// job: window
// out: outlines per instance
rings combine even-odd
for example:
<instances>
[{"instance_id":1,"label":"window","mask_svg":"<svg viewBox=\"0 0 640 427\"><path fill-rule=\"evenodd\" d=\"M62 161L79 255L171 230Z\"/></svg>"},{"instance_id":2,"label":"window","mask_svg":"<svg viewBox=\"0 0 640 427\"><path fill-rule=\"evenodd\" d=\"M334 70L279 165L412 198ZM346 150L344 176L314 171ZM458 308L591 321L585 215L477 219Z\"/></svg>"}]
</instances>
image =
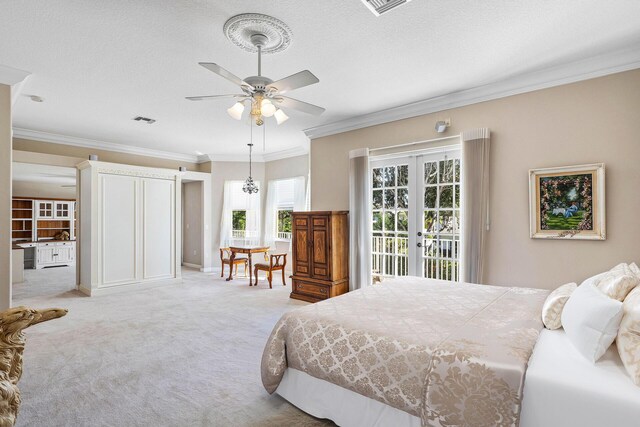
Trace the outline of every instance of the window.
<instances>
[{"instance_id":1,"label":"window","mask_svg":"<svg viewBox=\"0 0 640 427\"><path fill-rule=\"evenodd\" d=\"M372 190L371 194L372 218L372 264L374 276L400 276L411 275L453 281L459 280L461 199L460 155L459 148L454 146L443 151L405 157L371 161Z\"/></svg>"},{"instance_id":2,"label":"window","mask_svg":"<svg viewBox=\"0 0 640 427\"><path fill-rule=\"evenodd\" d=\"M246 210L233 210L232 213L232 234L234 239L241 239L245 238L246 232Z\"/></svg>"},{"instance_id":3,"label":"window","mask_svg":"<svg viewBox=\"0 0 640 427\"><path fill-rule=\"evenodd\" d=\"M266 197L265 225L264 244L269 246L276 247L278 241L286 241L290 242L292 234L292 212L305 210L306 190L305 177L300 176L298 177L269 181Z\"/></svg>"},{"instance_id":4,"label":"window","mask_svg":"<svg viewBox=\"0 0 640 427\"><path fill-rule=\"evenodd\" d=\"M292 223L292 216L293 208L291 207L286 209L278 209L277 214L277 238L287 240L291 239Z\"/></svg>"},{"instance_id":5,"label":"window","mask_svg":"<svg viewBox=\"0 0 640 427\"><path fill-rule=\"evenodd\" d=\"M256 245L260 243L261 205L260 193L250 195L242 191L243 181L225 181L224 185L222 218L220 230L220 247L226 247L234 245ZM259 181L255 182L259 187Z\"/></svg>"}]
</instances>

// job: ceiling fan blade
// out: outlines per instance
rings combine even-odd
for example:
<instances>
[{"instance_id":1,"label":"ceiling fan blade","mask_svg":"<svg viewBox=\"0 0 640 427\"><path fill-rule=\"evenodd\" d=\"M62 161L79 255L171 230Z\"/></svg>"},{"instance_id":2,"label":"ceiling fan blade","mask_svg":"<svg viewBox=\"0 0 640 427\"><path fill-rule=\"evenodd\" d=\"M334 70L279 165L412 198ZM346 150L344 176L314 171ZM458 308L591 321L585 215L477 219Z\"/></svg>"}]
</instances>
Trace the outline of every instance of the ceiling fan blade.
<instances>
[{"instance_id":1,"label":"ceiling fan blade","mask_svg":"<svg viewBox=\"0 0 640 427\"><path fill-rule=\"evenodd\" d=\"M307 70L302 71L272 83L267 86L267 90L270 89L276 90L280 94L286 93L286 92L303 87L314 84L319 82L319 80L314 74Z\"/></svg>"},{"instance_id":2,"label":"ceiling fan blade","mask_svg":"<svg viewBox=\"0 0 640 427\"><path fill-rule=\"evenodd\" d=\"M321 115L326 109L312 104L311 104L291 98L282 96L281 97L274 98L276 105L286 108L290 108L313 115Z\"/></svg>"},{"instance_id":3,"label":"ceiling fan blade","mask_svg":"<svg viewBox=\"0 0 640 427\"><path fill-rule=\"evenodd\" d=\"M247 87L252 91L256 90L254 88L243 80L238 77L217 64L213 63L207 63L201 62L198 64L211 71L219 75L224 78L241 87Z\"/></svg>"},{"instance_id":4,"label":"ceiling fan blade","mask_svg":"<svg viewBox=\"0 0 640 427\"><path fill-rule=\"evenodd\" d=\"M200 96L186 97L187 100L196 101L210 100L221 99L230 98L234 98L238 99L247 97L248 96L244 94L240 94L234 95L231 94L227 95L220 95Z\"/></svg>"}]
</instances>

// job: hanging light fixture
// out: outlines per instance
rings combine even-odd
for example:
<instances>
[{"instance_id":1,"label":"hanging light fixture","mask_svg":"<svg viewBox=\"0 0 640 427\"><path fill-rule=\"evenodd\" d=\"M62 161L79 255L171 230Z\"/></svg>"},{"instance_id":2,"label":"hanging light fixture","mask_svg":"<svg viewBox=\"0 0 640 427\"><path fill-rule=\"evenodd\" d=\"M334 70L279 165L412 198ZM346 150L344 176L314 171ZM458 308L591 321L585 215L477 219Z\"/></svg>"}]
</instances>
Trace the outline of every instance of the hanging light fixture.
<instances>
[{"instance_id":1,"label":"hanging light fixture","mask_svg":"<svg viewBox=\"0 0 640 427\"><path fill-rule=\"evenodd\" d=\"M250 123L250 143L248 144L249 148L249 175L245 182L243 186L243 192L244 192L250 195L258 192L259 190L252 177L252 158L253 136L253 127Z\"/></svg>"},{"instance_id":2,"label":"hanging light fixture","mask_svg":"<svg viewBox=\"0 0 640 427\"><path fill-rule=\"evenodd\" d=\"M289 117L285 114L283 110L279 109L276 109L275 113L274 111L274 116L278 125L282 124L283 123L289 119Z\"/></svg>"},{"instance_id":3,"label":"hanging light fixture","mask_svg":"<svg viewBox=\"0 0 640 427\"><path fill-rule=\"evenodd\" d=\"M245 108L243 103L241 102L236 102L233 106L228 109L227 110L228 114L233 118L237 120L241 120L244 109Z\"/></svg>"}]
</instances>

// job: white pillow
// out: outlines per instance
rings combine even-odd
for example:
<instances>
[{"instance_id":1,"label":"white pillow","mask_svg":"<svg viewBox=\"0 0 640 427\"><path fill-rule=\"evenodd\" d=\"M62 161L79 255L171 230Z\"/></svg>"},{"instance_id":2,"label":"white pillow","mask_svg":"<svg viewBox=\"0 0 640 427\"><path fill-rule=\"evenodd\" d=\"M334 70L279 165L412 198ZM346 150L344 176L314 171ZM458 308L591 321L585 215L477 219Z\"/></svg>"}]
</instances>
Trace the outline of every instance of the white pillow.
<instances>
[{"instance_id":1,"label":"white pillow","mask_svg":"<svg viewBox=\"0 0 640 427\"><path fill-rule=\"evenodd\" d=\"M542 316L543 323L546 328L552 330L562 328L561 319L561 314L566 303L573 292L577 287L577 283L569 283L559 287L549 294L543 305Z\"/></svg>"},{"instance_id":2,"label":"white pillow","mask_svg":"<svg viewBox=\"0 0 640 427\"><path fill-rule=\"evenodd\" d=\"M630 264L629 263L629 267L632 272L639 278L640 278L640 269L635 262Z\"/></svg>"},{"instance_id":3,"label":"white pillow","mask_svg":"<svg viewBox=\"0 0 640 427\"><path fill-rule=\"evenodd\" d=\"M629 292L637 286L640 282L640 280L626 263L621 263L613 268L608 272L603 275L598 275L599 279L596 284L600 290L608 296L619 301L623 301Z\"/></svg>"},{"instance_id":4,"label":"white pillow","mask_svg":"<svg viewBox=\"0 0 640 427\"><path fill-rule=\"evenodd\" d=\"M585 283L577 288L571 295L562 312L561 319L562 325L569 339L577 350L590 361L595 362L603 355L615 339L623 314L623 306L622 302L609 298L593 283Z\"/></svg>"}]
</instances>

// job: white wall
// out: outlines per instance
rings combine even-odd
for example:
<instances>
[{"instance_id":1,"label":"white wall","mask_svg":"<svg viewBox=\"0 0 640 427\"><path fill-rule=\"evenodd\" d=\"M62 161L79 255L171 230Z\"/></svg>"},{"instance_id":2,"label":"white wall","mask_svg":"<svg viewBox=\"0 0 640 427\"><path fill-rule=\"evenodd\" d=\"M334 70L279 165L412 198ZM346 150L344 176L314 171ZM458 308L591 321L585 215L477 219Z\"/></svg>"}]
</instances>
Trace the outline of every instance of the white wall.
<instances>
[{"instance_id":1,"label":"white wall","mask_svg":"<svg viewBox=\"0 0 640 427\"><path fill-rule=\"evenodd\" d=\"M12 168L11 111L11 87L6 85L0 84L0 311L8 309L11 304L11 236L10 232L11 228Z\"/></svg>"}]
</instances>

